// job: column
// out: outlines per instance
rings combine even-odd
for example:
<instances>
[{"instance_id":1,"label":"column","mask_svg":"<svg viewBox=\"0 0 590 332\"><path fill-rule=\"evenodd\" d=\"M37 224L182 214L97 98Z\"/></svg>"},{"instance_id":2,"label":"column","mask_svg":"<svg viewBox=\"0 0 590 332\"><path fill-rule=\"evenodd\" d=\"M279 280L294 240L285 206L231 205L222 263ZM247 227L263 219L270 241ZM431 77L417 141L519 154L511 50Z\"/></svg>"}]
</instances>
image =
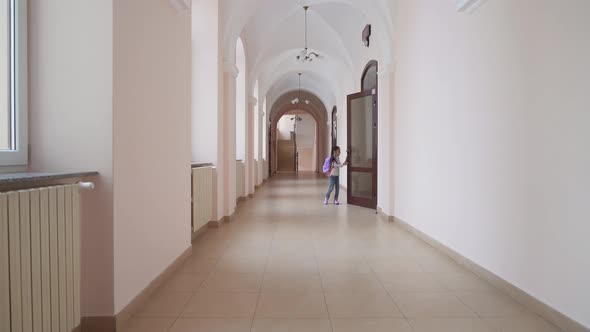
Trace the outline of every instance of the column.
<instances>
[{"instance_id":1,"label":"column","mask_svg":"<svg viewBox=\"0 0 590 332\"><path fill-rule=\"evenodd\" d=\"M387 64L380 64L378 75L378 144L378 172L379 182L378 195L378 207L387 215L393 215L392 203L393 201L393 184L392 182L394 169L393 156L392 158L393 148L394 128L392 120L393 120L394 103L393 94L393 78L392 67Z\"/></svg>"},{"instance_id":2,"label":"column","mask_svg":"<svg viewBox=\"0 0 590 332\"><path fill-rule=\"evenodd\" d=\"M218 220L230 216L234 213L236 205L236 110L236 81L239 71L234 62L224 62L222 109L219 114L217 169L217 202Z\"/></svg>"},{"instance_id":3,"label":"column","mask_svg":"<svg viewBox=\"0 0 590 332\"><path fill-rule=\"evenodd\" d=\"M255 108L258 102L257 98L251 95L248 99L248 104L246 118L247 125L246 132L247 139L246 150L246 193L249 195L255 192L256 167L253 166L255 165L254 158L254 122Z\"/></svg>"}]
</instances>

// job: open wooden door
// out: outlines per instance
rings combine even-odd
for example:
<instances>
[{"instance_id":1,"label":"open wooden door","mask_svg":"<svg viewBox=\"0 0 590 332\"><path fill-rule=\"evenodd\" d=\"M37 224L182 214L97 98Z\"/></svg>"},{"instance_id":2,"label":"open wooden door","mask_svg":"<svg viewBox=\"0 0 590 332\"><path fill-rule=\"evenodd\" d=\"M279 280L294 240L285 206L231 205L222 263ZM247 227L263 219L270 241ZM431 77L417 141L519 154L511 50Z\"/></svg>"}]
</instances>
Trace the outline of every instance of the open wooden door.
<instances>
[{"instance_id":1,"label":"open wooden door","mask_svg":"<svg viewBox=\"0 0 590 332\"><path fill-rule=\"evenodd\" d=\"M348 131L347 136L348 140L348 155L350 164L347 168L347 192L348 204L360 206L373 209L377 208L377 146L377 113L378 98L376 89L373 89L354 94L348 96L347 100L348 106L348 116L347 121Z\"/></svg>"}]
</instances>

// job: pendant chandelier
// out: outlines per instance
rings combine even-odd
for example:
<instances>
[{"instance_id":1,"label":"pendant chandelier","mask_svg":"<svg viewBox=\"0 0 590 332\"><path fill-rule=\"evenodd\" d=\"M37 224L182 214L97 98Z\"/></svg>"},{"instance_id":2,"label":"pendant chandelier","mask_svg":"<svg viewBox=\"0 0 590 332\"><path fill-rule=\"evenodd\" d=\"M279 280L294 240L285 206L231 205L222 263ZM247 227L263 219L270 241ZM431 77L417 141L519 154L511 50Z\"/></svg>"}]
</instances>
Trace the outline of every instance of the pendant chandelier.
<instances>
[{"instance_id":1,"label":"pendant chandelier","mask_svg":"<svg viewBox=\"0 0 590 332\"><path fill-rule=\"evenodd\" d=\"M301 73L298 73L299 77L299 82L298 97L292 100L291 103L294 105L303 102L308 105L310 104L310 101L308 100L307 99L302 101L301 96Z\"/></svg>"},{"instance_id":2,"label":"pendant chandelier","mask_svg":"<svg viewBox=\"0 0 590 332\"><path fill-rule=\"evenodd\" d=\"M296 58L297 62L302 63L309 63L315 61L313 60L318 60L322 59L322 56L315 52L311 51L309 51L308 46L308 35L307 30L308 32L307 21L307 17L309 6L305 6L303 7L305 14L305 45L303 50L298 54Z\"/></svg>"}]
</instances>

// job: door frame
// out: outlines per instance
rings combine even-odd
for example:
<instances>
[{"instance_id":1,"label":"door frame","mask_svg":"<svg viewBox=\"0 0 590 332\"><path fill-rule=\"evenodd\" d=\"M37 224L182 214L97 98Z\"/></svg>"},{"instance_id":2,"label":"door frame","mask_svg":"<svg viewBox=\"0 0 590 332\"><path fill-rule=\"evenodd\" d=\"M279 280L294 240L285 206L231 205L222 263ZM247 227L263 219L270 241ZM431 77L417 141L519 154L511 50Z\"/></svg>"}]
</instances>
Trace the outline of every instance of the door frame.
<instances>
[{"instance_id":1,"label":"door frame","mask_svg":"<svg viewBox=\"0 0 590 332\"><path fill-rule=\"evenodd\" d=\"M364 168L358 168L353 165L349 165L347 168L347 200L348 204L355 205L372 209L377 209L378 177L378 122L378 89L373 89L353 94L347 96L347 151L351 151L351 101L355 99L372 96L372 107L373 129L372 136L373 142L372 147L373 151L372 169ZM371 172L372 174L373 197L370 199L352 196L352 172L362 172L366 173Z\"/></svg>"}]
</instances>

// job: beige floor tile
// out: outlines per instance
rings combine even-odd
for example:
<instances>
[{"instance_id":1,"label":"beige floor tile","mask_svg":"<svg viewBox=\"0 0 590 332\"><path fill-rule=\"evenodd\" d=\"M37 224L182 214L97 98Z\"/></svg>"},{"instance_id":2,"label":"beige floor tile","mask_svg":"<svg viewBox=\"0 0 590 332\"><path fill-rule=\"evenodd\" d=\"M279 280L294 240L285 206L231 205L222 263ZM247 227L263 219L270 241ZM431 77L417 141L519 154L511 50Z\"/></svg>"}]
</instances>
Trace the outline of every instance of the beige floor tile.
<instances>
[{"instance_id":1,"label":"beige floor tile","mask_svg":"<svg viewBox=\"0 0 590 332\"><path fill-rule=\"evenodd\" d=\"M491 318L484 319L499 332L561 332L563 331L536 315L531 314L529 315L511 317Z\"/></svg>"},{"instance_id":2,"label":"beige floor tile","mask_svg":"<svg viewBox=\"0 0 590 332\"><path fill-rule=\"evenodd\" d=\"M259 259L268 257L271 248L262 247L258 246L234 246L236 247L231 247L226 250L223 255L222 259L230 258L231 259L239 258L248 259Z\"/></svg>"},{"instance_id":3,"label":"beige floor tile","mask_svg":"<svg viewBox=\"0 0 590 332\"><path fill-rule=\"evenodd\" d=\"M315 273L308 274L300 273L283 274L283 273L278 274L270 273L265 274L262 286L262 292L266 293L287 292L312 293L318 293L322 292L322 282L319 274Z\"/></svg>"},{"instance_id":4,"label":"beige floor tile","mask_svg":"<svg viewBox=\"0 0 590 332\"><path fill-rule=\"evenodd\" d=\"M332 319L333 332L412 332L412 329L408 322L404 319L372 319L357 318L353 319Z\"/></svg>"},{"instance_id":5,"label":"beige floor tile","mask_svg":"<svg viewBox=\"0 0 590 332\"><path fill-rule=\"evenodd\" d=\"M361 250L363 257L369 260L392 260L399 259L403 253L399 247L393 245L385 248L365 249Z\"/></svg>"},{"instance_id":6,"label":"beige floor tile","mask_svg":"<svg viewBox=\"0 0 590 332\"><path fill-rule=\"evenodd\" d=\"M251 274L233 273L212 273L201 286L199 290L203 292L228 292L251 293L259 293L264 275L260 273Z\"/></svg>"},{"instance_id":7,"label":"beige floor tile","mask_svg":"<svg viewBox=\"0 0 590 332\"><path fill-rule=\"evenodd\" d=\"M508 296L503 294L498 291L492 292L458 292L457 295L460 299L465 304L479 315L482 317L496 317L521 315L527 312L525 308Z\"/></svg>"},{"instance_id":8,"label":"beige floor tile","mask_svg":"<svg viewBox=\"0 0 590 332\"><path fill-rule=\"evenodd\" d=\"M262 293L259 300L256 315L257 318L328 318L328 313L325 301L324 294L320 293Z\"/></svg>"},{"instance_id":9,"label":"beige floor tile","mask_svg":"<svg viewBox=\"0 0 590 332\"><path fill-rule=\"evenodd\" d=\"M251 332L332 332L331 324L329 319L255 319L252 327Z\"/></svg>"},{"instance_id":10,"label":"beige floor tile","mask_svg":"<svg viewBox=\"0 0 590 332\"><path fill-rule=\"evenodd\" d=\"M435 318L468 317L476 317L475 313L462 303L454 294L446 293L407 293L403 294L393 294L392 297L406 318Z\"/></svg>"},{"instance_id":11,"label":"beige floor tile","mask_svg":"<svg viewBox=\"0 0 590 332\"><path fill-rule=\"evenodd\" d=\"M175 275L163 285L162 290L167 291L193 292L197 291L203 282L208 278L208 274L185 274L179 273Z\"/></svg>"},{"instance_id":12,"label":"beige floor tile","mask_svg":"<svg viewBox=\"0 0 590 332\"><path fill-rule=\"evenodd\" d=\"M251 324L251 319L206 319L184 318L179 318L168 332L250 332Z\"/></svg>"},{"instance_id":13,"label":"beige floor tile","mask_svg":"<svg viewBox=\"0 0 590 332\"><path fill-rule=\"evenodd\" d=\"M264 273L266 267L267 261L266 257L256 259L238 258L240 257L234 258L225 258L220 260L213 271L215 273Z\"/></svg>"},{"instance_id":14,"label":"beige floor tile","mask_svg":"<svg viewBox=\"0 0 590 332\"><path fill-rule=\"evenodd\" d=\"M441 282L437 281L433 275L428 273L401 273L397 274L378 274L378 277L387 291L393 293L424 292L446 292L448 291Z\"/></svg>"},{"instance_id":15,"label":"beige floor tile","mask_svg":"<svg viewBox=\"0 0 590 332\"><path fill-rule=\"evenodd\" d=\"M353 292L384 292L385 290L382 286L377 277L372 274L350 274L333 273L329 274L322 274L322 279L323 287L325 292L338 292L342 293Z\"/></svg>"},{"instance_id":16,"label":"beige floor tile","mask_svg":"<svg viewBox=\"0 0 590 332\"><path fill-rule=\"evenodd\" d=\"M401 259L389 260L371 260L367 262L371 267L374 272L378 274L389 274L412 273L425 272L425 270L415 261L410 258L399 258Z\"/></svg>"},{"instance_id":17,"label":"beige floor tile","mask_svg":"<svg viewBox=\"0 0 590 332\"><path fill-rule=\"evenodd\" d=\"M388 293L348 293L344 294L340 293L327 293L326 298L329 313L332 318L347 318L351 317L366 318L383 318L388 317L403 318L403 316Z\"/></svg>"},{"instance_id":18,"label":"beige floor tile","mask_svg":"<svg viewBox=\"0 0 590 332\"><path fill-rule=\"evenodd\" d=\"M319 268L321 275L340 274L369 274L373 273L372 268L363 260L323 260L318 263Z\"/></svg>"},{"instance_id":19,"label":"beige floor tile","mask_svg":"<svg viewBox=\"0 0 590 332\"><path fill-rule=\"evenodd\" d=\"M409 321L415 332L494 332L494 330L487 324L479 318L440 318L436 319L410 319Z\"/></svg>"},{"instance_id":20,"label":"beige floor tile","mask_svg":"<svg viewBox=\"0 0 590 332\"><path fill-rule=\"evenodd\" d=\"M427 272L447 274L452 273L465 273L467 270L463 267L451 259L441 254L439 255L437 254L436 256L418 257L416 259L419 265Z\"/></svg>"},{"instance_id":21,"label":"beige floor tile","mask_svg":"<svg viewBox=\"0 0 590 332\"><path fill-rule=\"evenodd\" d=\"M253 293L225 293L205 292L195 294L187 304L182 314L183 317L194 317L217 318L223 317L232 318L246 318L254 315L259 294Z\"/></svg>"},{"instance_id":22,"label":"beige floor tile","mask_svg":"<svg viewBox=\"0 0 590 332\"><path fill-rule=\"evenodd\" d=\"M169 328L174 324L175 318L131 318L125 325L121 332L168 332Z\"/></svg>"},{"instance_id":23,"label":"beige floor tile","mask_svg":"<svg viewBox=\"0 0 590 332\"><path fill-rule=\"evenodd\" d=\"M218 259L206 258L196 258L190 257L179 270L178 273L195 274L205 274L209 273L213 271L218 262Z\"/></svg>"},{"instance_id":24,"label":"beige floor tile","mask_svg":"<svg viewBox=\"0 0 590 332\"><path fill-rule=\"evenodd\" d=\"M497 289L489 283L470 272L465 273L451 274L436 274L436 278L448 289L452 291L464 291L477 292L481 291L484 292L497 291Z\"/></svg>"},{"instance_id":25,"label":"beige floor tile","mask_svg":"<svg viewBox=\"0 0 590 332\"><path fill-rule=\"evenodd\" d=\"M177 317L181 314L183 309L193 294L189 292L174 292L160 291L147 301L146 305L135 315L139 317Z\"/></svg>"},{"instance_id":26,"label":"beige floor tile","mask_svg":"<svg viewBox=\"0 0 590 332\"><path fill-rule=\"evenodd\" d=\"M266 269L266 273L273 273L289 274L293 273L312 274L319 274L318 265L315 259L291 259L293 258L285 259L280 259L270 257Z\"/></svg>"}]
</instances>

